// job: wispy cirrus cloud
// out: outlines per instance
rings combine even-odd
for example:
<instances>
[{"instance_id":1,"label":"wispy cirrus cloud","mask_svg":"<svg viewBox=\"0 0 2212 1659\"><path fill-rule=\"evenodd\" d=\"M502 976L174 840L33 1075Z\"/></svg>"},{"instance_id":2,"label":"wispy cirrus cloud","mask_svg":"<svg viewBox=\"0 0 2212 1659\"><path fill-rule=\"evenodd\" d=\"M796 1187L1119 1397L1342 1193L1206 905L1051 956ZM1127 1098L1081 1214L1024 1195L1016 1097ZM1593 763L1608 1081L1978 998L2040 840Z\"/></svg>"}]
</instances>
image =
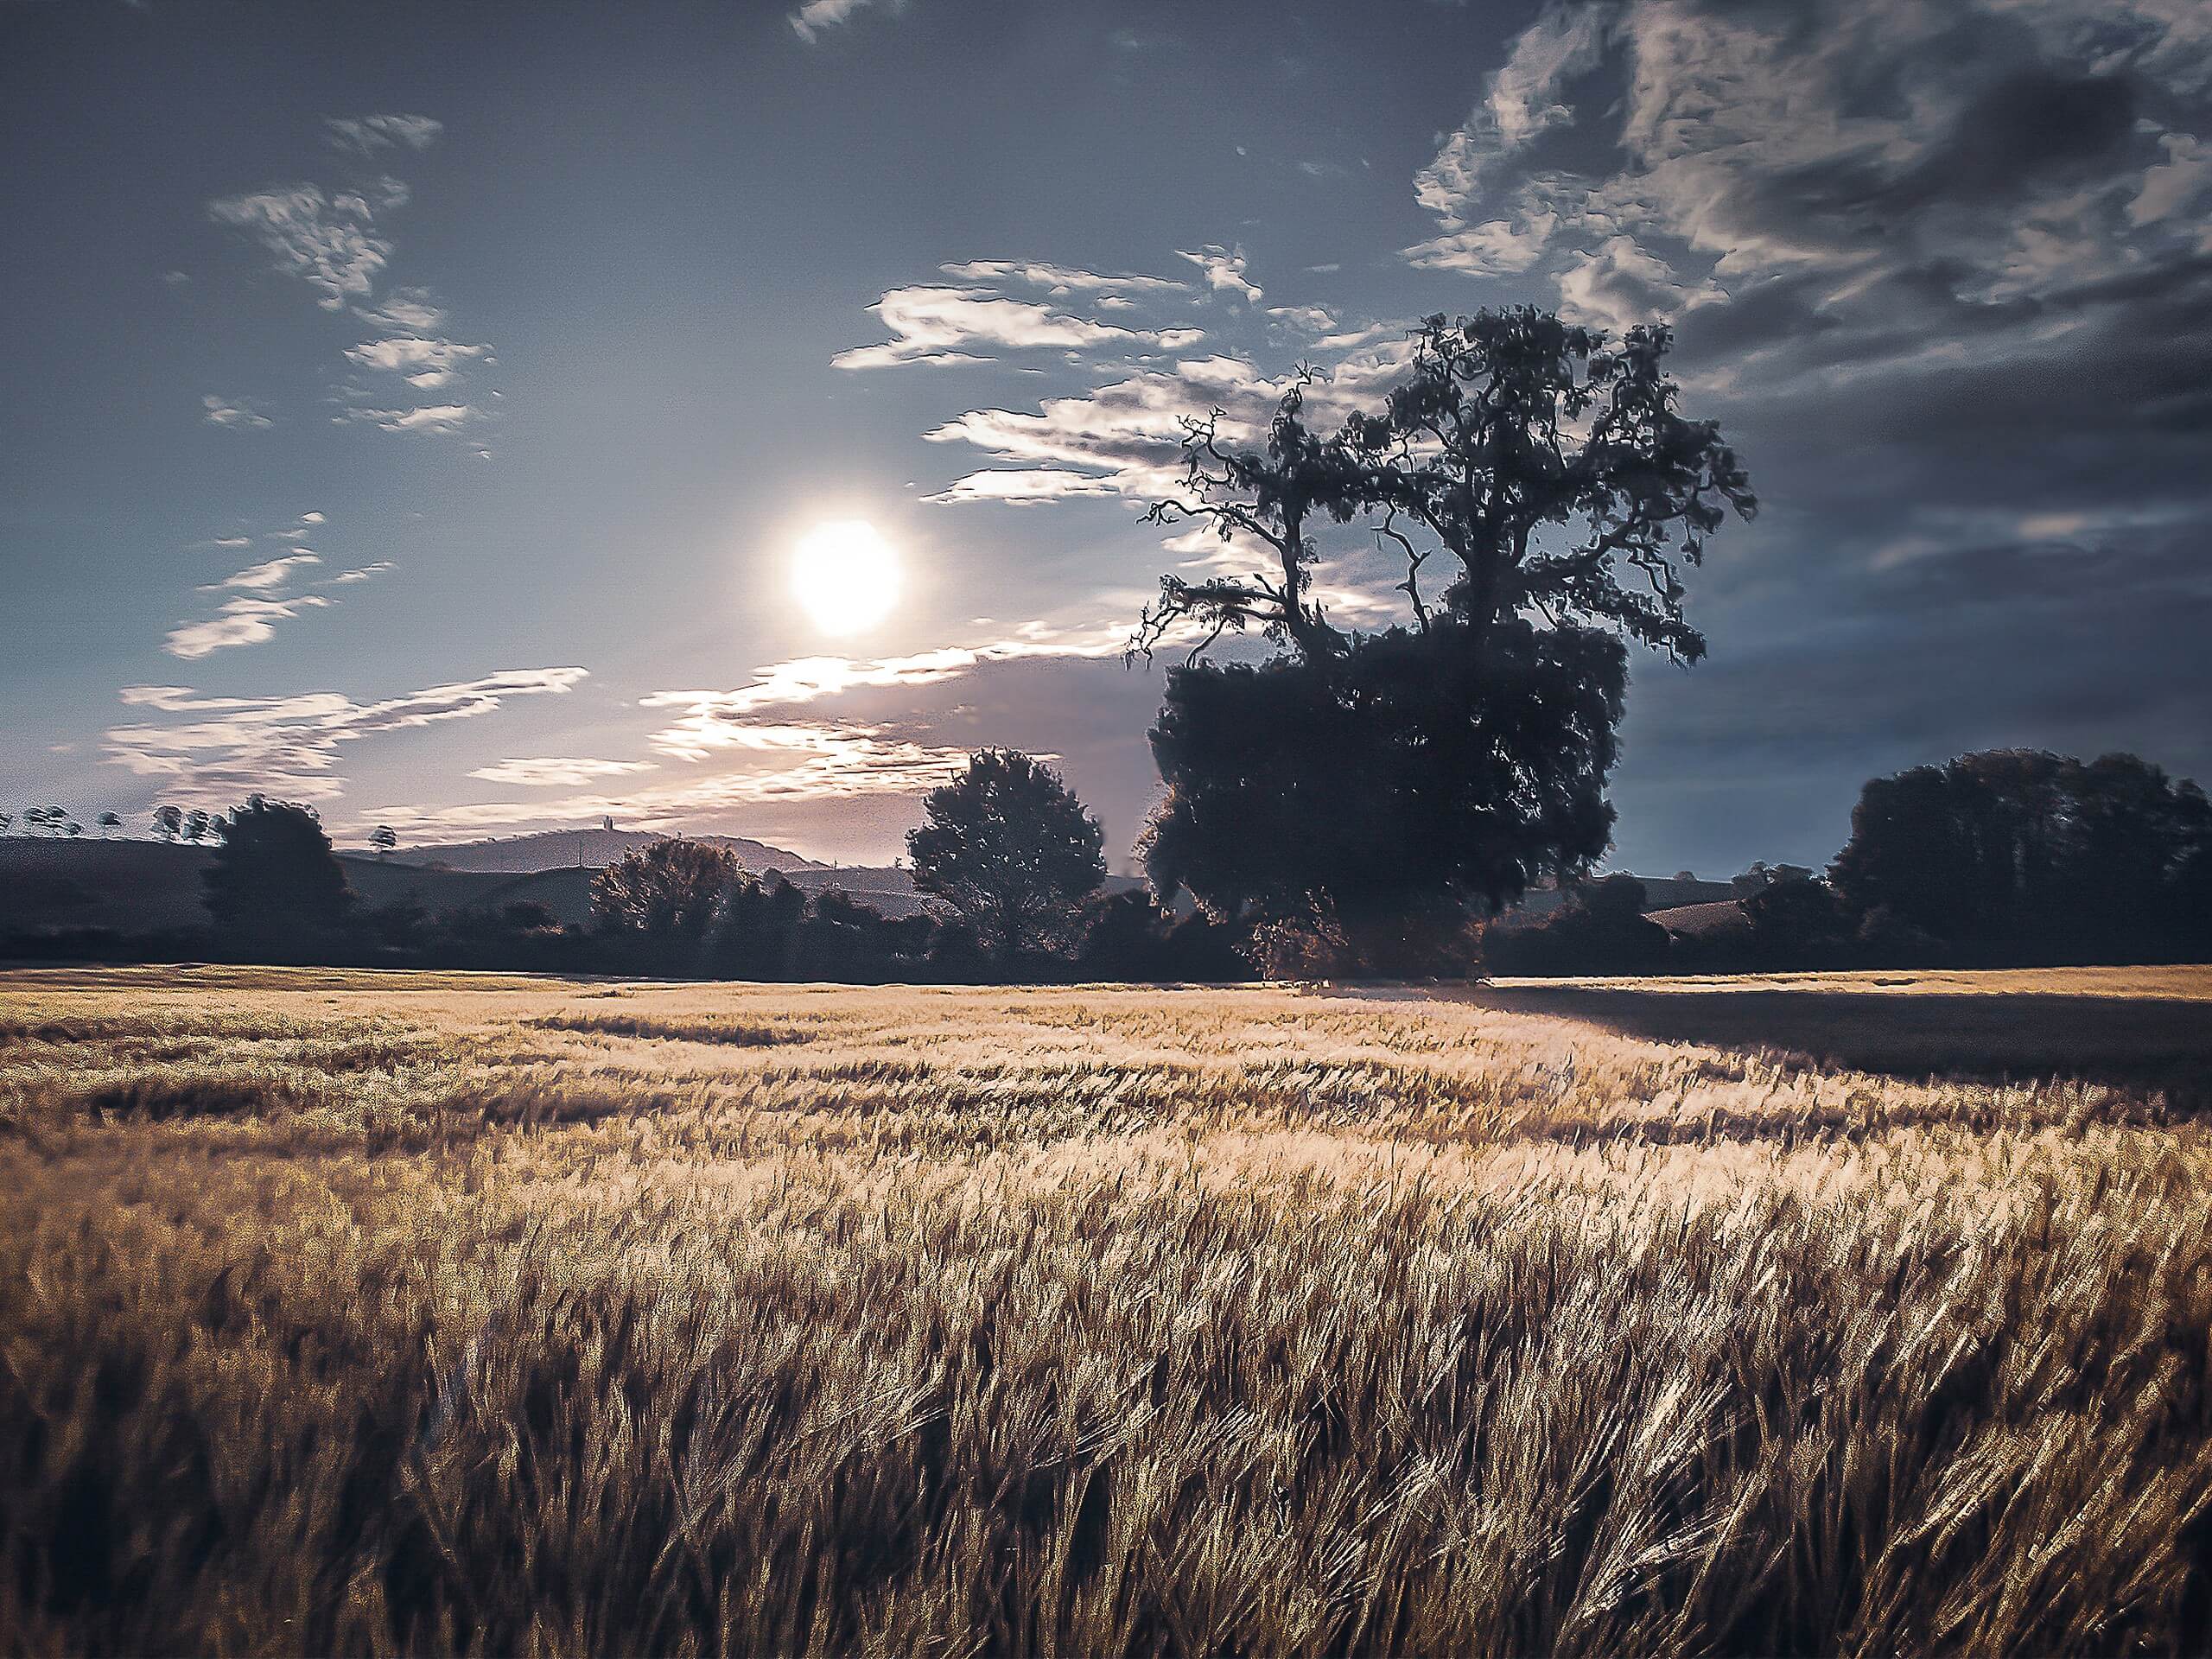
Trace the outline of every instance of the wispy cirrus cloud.
<instances>
[{"instance_id":1,"label":"wispy cirrus cloud","mask_svg":"<svg viewBox=\"0 0 2212 1659\"><path fill-rule=\"evenodd\" d=\"M485 417L483 410L464 403L404 408L356 407L333 418L340 423L367 423L390 433L439 435L452 435Z\"/></svg>"},{"instance_id":2,"label":"wispy cirrus cloud","mask_svg":"<svg viewBox=\"0 0 2212 1659\"><path fill-rule=\"evenodd\" d=\"M1135 328L1079 316L1039 302L1012 297L989 289L925 284L890 290L871 308L893 334L891 340L840 353L832 365L850 371L912 364L969 363L989 360L993 350L1184 349L1204 340L1202 331L1188 327L1158 329Z\"/></svg>"},{"instance_id":3,"label":"wispy cirrus cloud","mask_svg":"<svg viewBox=\"0 0 2212 1659\"><path fill-rule=\"evenodd\" d=\"M168 795L226 804L257 789L303 801L327 801L343 795L346 781L336 771L342 745L392 732L490 715L514 698L566 693L588 676L580 666L504 671L473 680L441 684L364 704L338 692L322 691L275 697L206 696L186 686L141 685L124 688L119 695L125 705L181 720L118 725L104 734L107 759L141 777L161 779Z\"/></svg>"},{"instance_id":4,"label":"wispy cirrus cloud","mask_svg":"<svg viewBox=\"0 0 2212 1659\"><path fill-rule=\"evenodd\" d=\"M579 787L598 779L653 771L656 764L647 761L622 761L574 757L543 757L528 759L508 758L468 772L469 777L500 784L523 787Z\"/></svg>"},{"instance_id":5,"label":"wispy cirrus cloud","mask_svg":"<svg viewBox=\"0 0 2212 1659\"><path fill-rule=\"evenodd\" d=\"M358 118L327 118L324 123L326 142L341 151L365 157L386 148L421 150L429 147L443 131L443 123L420 114L374 114Z\"/></svg>"}]
</instances>

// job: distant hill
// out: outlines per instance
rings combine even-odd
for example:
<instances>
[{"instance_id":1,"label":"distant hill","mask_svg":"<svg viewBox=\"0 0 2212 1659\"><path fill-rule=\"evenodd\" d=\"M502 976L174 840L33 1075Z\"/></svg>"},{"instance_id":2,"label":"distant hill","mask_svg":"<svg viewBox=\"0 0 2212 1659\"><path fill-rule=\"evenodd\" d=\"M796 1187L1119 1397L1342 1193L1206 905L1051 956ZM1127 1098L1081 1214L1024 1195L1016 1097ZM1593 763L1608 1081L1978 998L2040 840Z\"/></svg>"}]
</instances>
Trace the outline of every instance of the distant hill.
<instances>
[{"instance_id":1,"label":"distant hill","mask_svg":"<svg viewBox=\"0 0 2212 1659\"><path fill-rule=\"evenodd\" d=\"M563 868L596 869L614 863L629 852L669 837L663 832L591 828L555 830L467 842L404 847L381 861L458 871L528 873ZM827 868L787 850L745 837L707 835L693 838L729 849L747 869L758 873L776 870L790 874Z\"/></svg>"}]
</instances>

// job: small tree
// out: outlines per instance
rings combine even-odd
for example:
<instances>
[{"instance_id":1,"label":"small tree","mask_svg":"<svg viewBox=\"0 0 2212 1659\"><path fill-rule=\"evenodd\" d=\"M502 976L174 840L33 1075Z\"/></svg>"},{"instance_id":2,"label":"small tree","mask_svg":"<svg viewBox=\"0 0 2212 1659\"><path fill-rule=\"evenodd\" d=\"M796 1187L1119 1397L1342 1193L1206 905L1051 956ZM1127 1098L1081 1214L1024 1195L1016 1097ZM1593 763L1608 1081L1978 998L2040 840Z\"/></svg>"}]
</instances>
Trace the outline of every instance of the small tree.
<instances>
[{"instance_id":1,"label":"small tree","mask_svg":"<svg viewBox=\"0 0 2212 1659\"><path fill-rule=\"evenodd\" d=\"M973 755L965 772L925 798L925 821L907 836L916 888L949 906L1001 958L1064 946L1075 929L1077 906L1105 880L1103 832L1053 770L1017 750L983 750Z\"/></svg>"},{"instance_id":2,"label":"small tree","mask_svg":"<svg viewBox=\"0 0 2212 1659\"><path fill-rule=\"evenodd\" d=\"M343 927L355 899L319 817L311 807L269 800L257 794L227 815L213 862L204 874L204 903L218 929L227 935L286 953L310 947Z\"/></svg>"},{"instance_id":3,"label":"small tree","mask_svg":"<svg viewBox=\"0 0 2212 1659\"><path fill-rule=\"evenodd\" d=\"M111 809L101 812L97 820L104 838L123 824L124 819Z\"/></svg>"},{"instance_id":4,"label":"small tree","mask_svg":"<svg viewBox=\"0 0 2212 1659\"><path fill-rule=\"evenodd\" d=\"M0 812L0 836L4 836L11 830L16 820L13 814Z\"/></svg>"},{"instance_id":5,"label":"small tree","mask_svg":"<svg viewBox=\"0 0 2212 1659\"><path fill-rule=\"evenodd\" d=\"M371 845L375 849L380 860L385 858L397 845L398 836L393 829L386 825L378 825L372 831L369 838Z\"/></svg>"},{"instance_id":6,"label":"small tree","mask_svg":"<svg viewBox=\"0 0 2212 1659\"><path fill-rule=\"evenodd\" d=\"M175 842L181 836L184 821L183 810L175 804L163 804L157 808L153 815L153 822L157 836L165 842Z\"/></svg>"},{"instance_id":7,"label":"small tree","mask_svg":"<svg viewBox=\"0 0 2212 1659\"><path fill-rule=\"evenodd\" d=\"M729 892L746 878L743 868L729 850L690 839L669 838L634 849L601 872L594 881L592 902L594 925L604 931L635 934L662 940L702 938L727 901Z\"/></svg>"},{"instance_id":8,"label":"small tree","mask_svg":"<svg viewBox=\"0 0 2212 1659\"><path fill-rule=\"evenodd\" d=\"M212 837L219 839L223 832L223 821L213 817L203 810L194 809L184 817L181 833L186 842L195 844Z\"/></svg>"}]
</instances>

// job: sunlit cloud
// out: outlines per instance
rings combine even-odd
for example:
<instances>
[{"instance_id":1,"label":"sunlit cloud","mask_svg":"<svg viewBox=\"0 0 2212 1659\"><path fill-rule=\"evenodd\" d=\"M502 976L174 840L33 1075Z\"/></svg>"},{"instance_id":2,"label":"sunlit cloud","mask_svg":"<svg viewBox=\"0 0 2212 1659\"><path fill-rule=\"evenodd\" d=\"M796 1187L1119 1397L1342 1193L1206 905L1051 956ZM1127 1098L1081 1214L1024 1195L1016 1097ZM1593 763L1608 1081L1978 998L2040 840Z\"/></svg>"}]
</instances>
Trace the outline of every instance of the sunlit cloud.
<instances>
[{"instance_id":1,"label":"sunlit cloud","mask_svg":"<svg viewBox=\"0 0 2212 1659\"><path fill-rule=\"evenodd\" d=\"M332 601L311 595L277 599L240 597L225 602L215 618L181 624L167 634L163 648L170 656L194 661L221 650L264 642L274 635L276 622L298 616L303 610L327 607Z\"/></svg>"},{"instance_id":2,"label":"sunlit cloud","mask_svg":"<svg viewBox=\"0 0 2212 1659\"><path fill-rule=\"evenodd\" d=\"M228 804L256 789L302 801L325 801L343 795L346 782L335 771L341 745L367 737L493 714L512 698L565 693L588 676L582 667L508 670L476 679L438 685L364 705L329 690L268 698L204 696L189 688L156 685L128 686L119 694L125 705L185 719L170 723L118 725L105 734L107 759L139 776L160 779L168 796Z\"/></svg>"},{"instance_id":3,"label":"sunlit cloud","mask_svg":"<svg viewBox=\"0 0 2212 1659\"><path fill-rule=\"evenodd\" d=\"M391 254L391 244L373 232L379 205L396 206L404 200L404 189L395 181L384 181L378 202L358 192L331 197L319 186L307 183L218 199L208 205L215 220L248 231L274 256L277 270L307 283L319 293L318 303L325 309L340 310L351 300L366 298Z\"/></svg>"},{"instance_id":4,"label":"sunlit cloud","mask_svg":"<svg viewBox=\"0 0 2212 1659\"><path fill-rule=\"evenodd\" d=\"M622 761L574 757L543 757L528 759L508 758L468 772L471 778L520 787L579 787L596 779L652 771L656 766L651 761Z\"/></svg>"},{"instance_id":5,"label":"sunlit cloud","mask_svg":"<svg viewBox=\"0 0 2212 1659\"><path fill-rule=\"evenodd\" d=\"M321 563L320 557L312 552L302 551L290 555L270 559L239 570L213 587L217 588L243 589L258 592L287 585L295 570Z\"/></svg>"}]
</instances>

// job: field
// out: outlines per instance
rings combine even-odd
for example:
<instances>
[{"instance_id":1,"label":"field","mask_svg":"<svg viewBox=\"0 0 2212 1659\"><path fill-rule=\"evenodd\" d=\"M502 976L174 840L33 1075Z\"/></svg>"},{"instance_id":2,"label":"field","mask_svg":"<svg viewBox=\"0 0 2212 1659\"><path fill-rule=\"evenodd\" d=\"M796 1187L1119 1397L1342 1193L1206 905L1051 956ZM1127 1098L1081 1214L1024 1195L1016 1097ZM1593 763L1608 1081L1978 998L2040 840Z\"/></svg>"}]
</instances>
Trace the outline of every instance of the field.
<instances>
[{"instance_id":1,"label":"field","mask_svg":"<svg viewBox=\"0 0 2212 1659\"><path fill-rule=\"evenodd\" d=\"M1259 1654L2205 1652L2212 1624L2212 1149L2193 1116L2212 1058L2212 972L1503 986L1479 991L760 988L232 969L0 974L0 1649L10 1651Z\"/></svg>"}]
</instances>

